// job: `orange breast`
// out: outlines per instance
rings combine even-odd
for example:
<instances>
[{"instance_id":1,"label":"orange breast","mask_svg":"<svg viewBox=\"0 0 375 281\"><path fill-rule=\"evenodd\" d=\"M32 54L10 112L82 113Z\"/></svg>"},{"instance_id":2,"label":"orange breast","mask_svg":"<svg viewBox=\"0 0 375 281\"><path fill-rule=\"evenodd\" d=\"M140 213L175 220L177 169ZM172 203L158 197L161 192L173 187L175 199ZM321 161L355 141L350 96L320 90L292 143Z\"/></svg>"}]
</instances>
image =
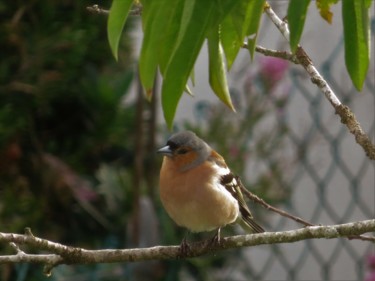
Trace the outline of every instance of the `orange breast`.
<instances>
[{"instance_id":1,"label":"orange breast","mask_svg":"<svg viewBox=\"0 0 375 281\"><path fill-rule=\"evenodd\" d=\"M237 200L224 188L220 188L218 184L218 179L214 176L215 172L214 168L207 161L199 166L184 172L180 172L173 163L173 159L164 156L160 178L160 198L169 216L179 225L187 228L194 232L208 231L213 230L233 222L237 219L239 213Z\"/></svg>"}]
</instances>

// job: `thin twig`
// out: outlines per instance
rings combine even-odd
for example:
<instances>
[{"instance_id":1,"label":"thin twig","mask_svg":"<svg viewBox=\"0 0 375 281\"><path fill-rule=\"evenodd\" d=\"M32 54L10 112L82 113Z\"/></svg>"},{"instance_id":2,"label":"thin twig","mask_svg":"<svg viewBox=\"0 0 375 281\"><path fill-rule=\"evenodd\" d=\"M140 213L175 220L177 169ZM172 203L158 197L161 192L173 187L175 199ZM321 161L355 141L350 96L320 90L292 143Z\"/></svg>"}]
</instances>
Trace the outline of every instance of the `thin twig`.
<instances>
[{"instance_id":1,"label":"thin twig","mask_svg":"<svg viewBox=\"0 0 375 281\"><path fill-rule=\"evenodd\" d=\"M13 242L10 242L9 244L12 249L18 254L20 254L24 253L19 247L18 245Z\"/></svg>"},{"instance_id":2,"label":"thin twig","mask_svg":"<svg viewBox=\"0 0 375 281\"><path fill-rule=\"evenodd\" d=\"M286 217L299 223L305 226L318 226L315 224L313 224L289 213L275 207L267 203L262 199L257 196L245 188L241 181L239 177L237 175L236 179L241 189L241 191L245 194L247 198L269 210L270 210L282 216ZM361 240L366 241L375 242L375 237L371 236L358 235L354 235L352 236L348 236L348 239L352 240L353 239Z\"/></svg>"},{"instance_id":3,"label":"thin twig","mask_svg":"<svg viewBox=\"0 0 375 281\"><path fill-rule=\"evenodd\" d=\"M87 10L92 13L97 14L105 15L109 15L109 10L104 9L100 7L98 6L100 5L95 4L94 5L86 7Z\"/></svg>"},{"instance_id":4,"label":"thin twig","mask_svg":"<svg viewBox=\"0 0 375 281\"><path fill-rule=\"evenodd\" d=\"M364 241L368 241L374 243L375 243L375 238L374 236L362 235L358 235L356 236L348 236L349 241L350 240L355 239L363 240Z\"/></svg>"},{"instance_id":5,"label":"thin twig","mask_svg":"<svg viewBox=\"0 0 375 281\"><path fill-rule=\"evenodd\" d=\"M254 202L262 206L267 209L272 211L297 222L305 226L313 226L315 225L302 219L296 216L290 214L282 210L272 206L264 201L264 200L255 195L245 188L241 181L239 177L237 175L236 179L241 189L241 190L246 196L248 198Z\"/></svg>"},{"instance_id":6,"label":"thin twig","mask_svg":"<svg viewBox=\"0 0 375 281\"><path fill-rule=\"evenodd\" d=\"M287 60L294 63L295 64L299 64L299 62L296 56L292 52L274 50L265 48L261 46L256 46L255 49L255 51L262 54L266 56L270 56L279 58ZM248 45L247 42L244 42L242 46L242 48L248 49Z\"/></svg>"},{"instance_id":7,"label":"thin twig","mask_svg":"<svg viewBox=\"0 0 375 281\"><path fill-rule=\"evenodd\" d=\"M91 6L87 6L86 9L90 12L94 14L97 14L104 15L108 16L110 11L106 9L101 8L99 5L95 4ZM142 6L140 5L135 5L134 7L129 13L130 16L140 16L142 13Z\"/></svg>"}]
</instances>

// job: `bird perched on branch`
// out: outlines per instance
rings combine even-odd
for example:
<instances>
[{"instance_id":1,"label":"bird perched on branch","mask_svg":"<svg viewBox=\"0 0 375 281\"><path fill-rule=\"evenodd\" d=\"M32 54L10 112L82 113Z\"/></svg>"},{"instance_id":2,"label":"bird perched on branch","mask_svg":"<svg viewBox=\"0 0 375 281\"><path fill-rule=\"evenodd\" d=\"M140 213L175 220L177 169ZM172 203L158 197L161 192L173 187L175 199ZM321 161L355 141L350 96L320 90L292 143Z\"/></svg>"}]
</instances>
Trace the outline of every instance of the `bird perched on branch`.
<instances>
[{"instance_id":1,"label":"bird perched on branch","mask_svg":"<svg viewBox=\"0 0 375 281\"><path fill-rule=\"evenodd\" d=\"M254 233L260 233L265 231L262 227L255 222L242 194L239 181L233 174L227 166L223 157L214 150L205 142L190 131L184 131L170 136L165 146L157 151L164 156L160 174L160 198L167 212L177 225L184 227L193 232L200 232L211 231L217 229L216 239L220 242L220 228L228 224L238 222L247 232Z\"/></svg>"}]
</instances>

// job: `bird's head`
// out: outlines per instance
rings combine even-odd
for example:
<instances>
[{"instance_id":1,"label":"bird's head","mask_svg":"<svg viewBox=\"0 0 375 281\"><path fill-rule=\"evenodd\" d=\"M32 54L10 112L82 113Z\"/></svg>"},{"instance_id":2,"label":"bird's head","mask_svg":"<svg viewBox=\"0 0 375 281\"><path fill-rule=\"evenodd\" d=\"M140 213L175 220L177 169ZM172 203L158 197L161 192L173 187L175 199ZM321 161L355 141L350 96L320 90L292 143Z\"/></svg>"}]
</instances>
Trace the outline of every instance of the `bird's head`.
<instances>
[{"instance_id":1,"label":"bird's head","mask_svg":"<svg viewBox=\"0 0 375 281\"><path fill-rule=\"evenodd\" d=\"M181 171L186 171L197 166L206 160L209 156L211 152L211 149L203 140L196 136L196 134L190 131L185 131L174 134L170 137L167 142L165 146L159 149L158 152L168 158L167 162L168 161L173 161L176 167Z\"/></svg>"}]
</instances>

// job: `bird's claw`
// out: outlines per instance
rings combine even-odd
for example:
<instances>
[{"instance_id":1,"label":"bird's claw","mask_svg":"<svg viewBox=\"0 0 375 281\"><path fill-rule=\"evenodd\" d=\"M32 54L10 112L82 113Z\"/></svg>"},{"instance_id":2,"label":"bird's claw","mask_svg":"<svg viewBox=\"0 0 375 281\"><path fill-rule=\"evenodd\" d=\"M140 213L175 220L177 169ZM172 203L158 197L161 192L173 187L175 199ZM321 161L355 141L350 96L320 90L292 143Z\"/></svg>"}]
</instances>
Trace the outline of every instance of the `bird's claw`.
<instances>
[{"instance_id":1,"label":"bird's claw","mask_svg":"<svg viewBox=\"0 0 375 281\"><path fill-rule=\"evenodd\" d=\"M220 245L221 241L220 228L219 228L216 233L209 241L208 245Z\"/></svg>"},{"instance_id":2,"label":"bird's claw","mask_svg":"<svg viewBox=\"0 0 375 281\"><path fill-rule=\"evenodd\" d=\"M181 258L188 256L188 254L191 252L191 248L186 238L182 238L184 239L182 240L179 248L179 252L178 257Z\"/></svg>"}]
</instances>

